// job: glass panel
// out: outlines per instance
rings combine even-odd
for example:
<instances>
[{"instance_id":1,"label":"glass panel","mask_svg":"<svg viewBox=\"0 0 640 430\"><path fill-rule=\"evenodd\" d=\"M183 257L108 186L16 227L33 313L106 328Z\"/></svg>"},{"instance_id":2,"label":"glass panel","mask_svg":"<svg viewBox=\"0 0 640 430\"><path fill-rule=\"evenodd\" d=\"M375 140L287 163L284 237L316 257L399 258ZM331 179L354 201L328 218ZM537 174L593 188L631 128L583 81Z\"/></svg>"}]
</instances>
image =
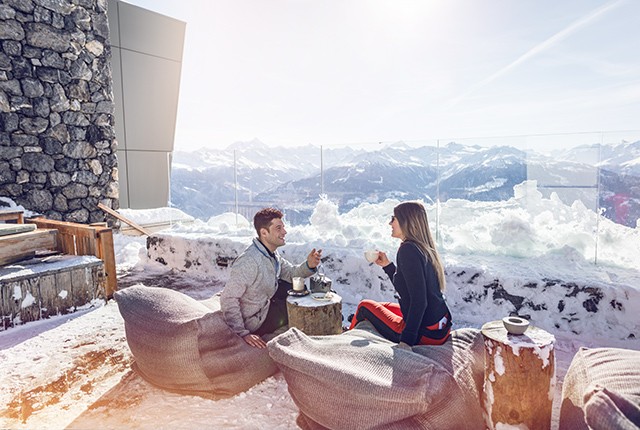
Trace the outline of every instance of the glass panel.
<instances>
[{"instance_id":1,"label":"glass panel","mask_svg":"<svg viewBox=\"0 0 640 430\"><path fill-rule=\"evenodd\" d=\"M640 131L628 131L626 132L604 133L602 137L602 147L599 163L599 204L601 216L599 220L597 235L597 262L638 270L640 257Z\"/></svg>"},{"instance_id":2,"label":"glass panel","mask_svg":"<svg viewBox=\"0 0 640 430\"><path fill-rule=\"evenodd\" d=\"M238 172L238 203L240 211L250 222L257 211L265 207L275 207L283 212L288 225L307 223L320 192L320 173L321 155L319 146L306 145L294 148L257 146L253 147L236 149Z\"/></svg>"},{"instance_id":3,"label":"glass panel","mask_svg":"<svg viewBox=\"0 0 640 430\"><path fill-rule=\"evenodd\" d=\"M597 133L583 133L562 135L532 136L528 138L529 146L539 150L530 152L527 166L528 180L535 183L541 199L535 201L536 208L530 211L535 214L533 221L534 230L539 237L540 245L546 248L546 253L559 252L566 247L572 248L587 261L594 262L596 257L596 238L598 203L598 167L601 135Z\"/></svg>"},{"instance_id":4,"label":"glass panel","mask_svg":"<svg viewBox=\"0 0 640 430\"><path fill-rule=\"evenodd\" d=\"M233 149L203 149L193 152L174 151L172 160L171 177L171 205L194 217L206 222L212 217L227 212L235 212L234 183L234 154Z\"/></svg>"},{"instance_id":5,"label":"glass panel","mask_svg":"<svg viewBox=\"0 0 640 430\"><path fill-rule=\"evenodd\" d=\"M554 254L562 258L579 255L587 261L637 268L640 257L640 242L636 225L640 212L640 131L619 133L591 133L429 140L405 142L367 142L354 145L308 145L301 147L269 147L259 142L242 143L222 150L209 149L195 153L174 153L171 204L202 220L224 212L236 212L250 222L257 210L270 205L284 211L288 225L314 224L313 213L318 210L318 220L349 223L349 217L371 219L371 227L361 230L362 221L354 221L353 231L342 234L365 235L362 241L376 240L392 249L394 241L388 237L388 219L394 206L405 200L422 200L426 205L432 231L442 252L487 255L505 255L523 258ZM345 219L336 216L352 211Z\"/></svg>"}]
</instances>

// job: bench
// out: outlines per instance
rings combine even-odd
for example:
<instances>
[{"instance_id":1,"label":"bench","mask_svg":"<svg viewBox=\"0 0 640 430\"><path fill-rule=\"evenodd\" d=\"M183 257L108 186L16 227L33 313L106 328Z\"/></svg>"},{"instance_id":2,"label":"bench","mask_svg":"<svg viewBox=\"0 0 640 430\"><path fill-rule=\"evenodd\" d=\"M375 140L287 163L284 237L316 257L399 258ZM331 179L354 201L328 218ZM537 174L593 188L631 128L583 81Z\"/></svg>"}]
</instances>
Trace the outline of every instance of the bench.
<instances>
[{"instance_id":1,"label":"bench","mask_svg":"<svg viewBox=\"0 0 640 430\"><path fill-rule=\"evenodd\" d=\"M56 248L60 253L65 254L82 256L83 255L94 255L103 261L104 265L104 273L106 277L105 294L107 298L111 298L117 288L116 264L115 260L112 229L103 225L90 225L52 220L44 218L30 218L26 222L35 224L38 229L55 229L57 232L57 244Z\"/></svg>"}]
</instances>

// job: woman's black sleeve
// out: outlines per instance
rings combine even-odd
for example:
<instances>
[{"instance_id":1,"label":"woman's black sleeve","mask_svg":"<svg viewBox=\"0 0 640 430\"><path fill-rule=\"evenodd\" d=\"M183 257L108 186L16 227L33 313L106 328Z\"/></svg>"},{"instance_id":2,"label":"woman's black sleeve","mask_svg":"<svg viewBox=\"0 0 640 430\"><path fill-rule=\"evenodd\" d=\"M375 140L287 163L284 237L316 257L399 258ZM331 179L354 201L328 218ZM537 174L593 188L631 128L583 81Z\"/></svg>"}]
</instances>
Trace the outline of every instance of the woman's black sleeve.
<instances>
[{"instance_id":1,"label":"woman's black sleeve","mask_svg":"<svg viewBox=\"0 0 640 430\"><path fill-rule=\"evenodd\" d=\"M426 281L423 268L424 266L424 256L414 244L405 244L399 248L397 259L398 265L398 271L402 272L406 285L409 296L409 305L408 314L403 316L405 323L405 327L399 340L413 346L419 342L419 334L424 314L428 305Z\"/></svg>"},{"instance_id":2,"label":"woman's black sleeve","mask_svg":"<svg viewBox=\"0 0 640 430\"><path fill-rule=\"evenodd\" d=\"M391 263L386 266L382 267L385 272L389 277L391 281L393 281L395 273L396 273L396 266L392 263Z\"/></svg>"}]
</instances>

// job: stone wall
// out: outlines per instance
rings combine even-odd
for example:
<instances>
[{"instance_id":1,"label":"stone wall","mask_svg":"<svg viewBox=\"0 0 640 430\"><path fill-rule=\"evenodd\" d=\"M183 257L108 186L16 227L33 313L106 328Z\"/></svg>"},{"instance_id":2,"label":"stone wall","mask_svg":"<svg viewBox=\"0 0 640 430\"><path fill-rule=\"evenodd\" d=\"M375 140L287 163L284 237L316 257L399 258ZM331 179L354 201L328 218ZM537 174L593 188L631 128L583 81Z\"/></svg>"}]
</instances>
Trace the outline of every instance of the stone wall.
<instances>
[{"instance_id":1,"label":"stone wall","mask_svg":"<svg viewBox=\"0 0 640 430\"><path fill-rule=\"evenodd\" d=\"M53 219L85 223L103 221L106 215L96 206L99 202L118 209L118 180L109 36L106 0L3 0L0 4L0 196L8 197L28 209Z\"/></svg>"}]
</instances>

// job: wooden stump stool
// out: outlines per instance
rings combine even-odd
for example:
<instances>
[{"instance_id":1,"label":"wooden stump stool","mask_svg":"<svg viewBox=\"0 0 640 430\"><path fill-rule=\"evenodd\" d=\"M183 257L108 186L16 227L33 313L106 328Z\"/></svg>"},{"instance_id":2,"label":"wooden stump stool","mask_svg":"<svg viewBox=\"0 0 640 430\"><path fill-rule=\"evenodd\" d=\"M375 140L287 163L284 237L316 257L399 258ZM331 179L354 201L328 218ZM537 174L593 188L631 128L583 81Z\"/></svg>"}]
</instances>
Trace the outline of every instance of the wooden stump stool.
<instances>
[{"instance_id":1,"label":"wooden stump stool","mask_svg":"<svg viewBox=\"0 0 640 430\"><path fill-rule=\"evenodd\" d=\"M485 372L483 396L483 403L488 429L506 428L549 429L551 425L552 404L555 392L555 362L554 345L555 339L553 335L539 328L529 326L525 333L521 335L509 334L500 320L483 324L481 331L484 338L485 354Z\"/></svg>"},{"instance_id":2,"label":"wooden stump stool","mask_svg":"<svg viewBox=\"0 0 640 430\"><path fill-rule=\"evenodd\" d=\"M320 300L314 299L312 294L300 297L290 296L287 299L287 308L289 323L289 327L296 327L308 335L333 335L342 333L342 318L341 309L342 297L333 292L328 295L326 299Z\"/></svg>"}]
</instances>

